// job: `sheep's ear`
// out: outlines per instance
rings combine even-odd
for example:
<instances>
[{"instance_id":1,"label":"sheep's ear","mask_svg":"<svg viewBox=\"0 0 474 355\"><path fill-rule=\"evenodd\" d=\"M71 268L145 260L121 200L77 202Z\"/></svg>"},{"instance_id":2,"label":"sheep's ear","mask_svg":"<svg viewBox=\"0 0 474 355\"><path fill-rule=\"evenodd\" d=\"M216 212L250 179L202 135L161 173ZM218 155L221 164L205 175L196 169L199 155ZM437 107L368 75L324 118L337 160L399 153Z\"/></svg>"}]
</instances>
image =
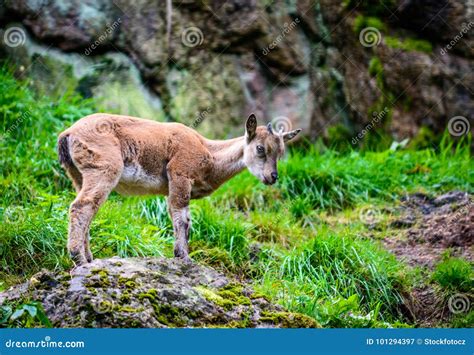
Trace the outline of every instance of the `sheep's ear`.
<instances>
[{"instance_id":1,"label":"sheep's ear","mask_svg":"<svg viewBox=\"0 0 474 355\"><path fill-rule=\"evenodd\" d=\"M257 125L257 120L255 114L251 113L253 114L250 114L246 121L245 134L247 141L248 142L252 141L255 138Z\"/></svg>"},{"instance_id":2,"label":"sheep's ear","mask_svg":"<svg viewBox=\"0 0 474 355\"><path fill-rule=\"evenodd\" d=\"M301 129L297 129L287 132L283 133L283 138L284 142L286 142L292 139L298 135L301 131Z\"/></svg>"}]
</instances>

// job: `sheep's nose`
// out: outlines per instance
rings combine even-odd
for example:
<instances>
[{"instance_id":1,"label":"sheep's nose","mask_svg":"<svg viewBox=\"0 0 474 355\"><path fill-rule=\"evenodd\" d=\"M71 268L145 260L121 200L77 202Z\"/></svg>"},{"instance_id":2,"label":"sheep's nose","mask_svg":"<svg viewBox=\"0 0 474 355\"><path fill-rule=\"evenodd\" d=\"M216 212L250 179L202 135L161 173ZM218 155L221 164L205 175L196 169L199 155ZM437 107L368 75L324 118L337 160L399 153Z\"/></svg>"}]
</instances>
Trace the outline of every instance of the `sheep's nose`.
<instances>
[{"instance_id":1,"label":"sheep's nose","mask_svg":"<svg viewBox=\"0 0 474 355\"><path fill-rule=\"evenodd\" d=\"M274 182L278 179L278 174L277 172L273 172L272 171L271 176Z\"/></svg>"}]
</instances>

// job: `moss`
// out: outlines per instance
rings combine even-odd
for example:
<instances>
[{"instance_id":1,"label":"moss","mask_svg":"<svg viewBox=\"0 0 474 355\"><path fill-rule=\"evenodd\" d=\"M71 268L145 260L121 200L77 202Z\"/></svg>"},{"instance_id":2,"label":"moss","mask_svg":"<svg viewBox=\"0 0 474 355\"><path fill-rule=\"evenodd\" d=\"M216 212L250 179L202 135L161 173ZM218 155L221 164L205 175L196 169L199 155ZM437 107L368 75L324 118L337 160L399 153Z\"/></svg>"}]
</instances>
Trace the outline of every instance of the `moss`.
<instances>
[{"instance_id":1,"label":"moss","mask_svg":"<svg viewBox=\"0 0 474 355\"><path fill-rule=\"evenodd\" d=\"M198 286L194 288L207 300L227 310L229 310L233 308L235 304L231 301L223 298L223 297L219 295L215 292L209 289L202 286Z\"/></svg>"},{"instance_id":2,"label":"moss","mask_svg":"<svg viewBox=\"0 0 474 355\"><path fill-rule=\"evenodd\" d=\"M258 292L256 292L252 293L249 297L251 299L263 299L269 302L270 302L270 301L269 297L263 294Z\"/></svg>"},{"instance_id":3,"label":"moss","mask_svg":"<svg viewBox=\"0 0 474 355\"><path fill-rule=\"evenodd\" d=\"M385 95L389 96L390 93L386 89L384 74L384 69L383 64L379 58L375 56L370 59L368 69L370 75L375 78L377 86ZM375 107L371 110L369 110L369 116L372 116L372 112L376 111L378 113L382 109L387 106L383 94L380 98L380 103Z\"/></svg>"},{"instance_id":4,"label":"moss","mask_svg":"<svg viewBox=\"0 0 474 355\"><path fill-rule=\"evenodd\" d=\"M134 308L130 306L125 306L119 305L114 307L114 310L121 312L132 313L140 312L144 310L144 307Z\"/></svg>"},{"instance_id":5,"label":"moss","mask_svg":"<svg viewBox=\"0 0 474 355\"><path fill-rule=\"evenodd\" d=\"M249 328L251 325L251 321L250 323L249 319L244 319L242 320L234 320L222 326L222 328Z\"/></svg>"},{"instance_id":6,"label":"moss","mask_svg":"<svg viewBox=\"0 0 474 355\"><path fill-rule=\"evenodd\" d=\"M90 293L94 295L97 295L98 293L97 289L93 286L86 285L86 288L89 292Z\"/></svg>"},{"instance_id":7,"label":"moss","mask_svg":"<svg viewBox=\"0 0 474 355\"><path fill-rule=\"evenodd\" d=\"M136 287L136 283L135 282L130 280L131 281L127 281L125 285L128 288L134 288Z\"/></svg>"},{"instance_id":8,"label":"moss","mask_svg":"<svg viewBox=\"0 0 474 355\"><path fill-rule=\"evenodd\" d=\"M196 314L190 311L182 310L178 308L168 304L161 304L158 298L158 291L155 289L151 289L144 293L140 293L138 297L141 300L148 299L153 307L156 319L161 323L169 327L180 327L184 326L189 323L186 317L192 318L196 317Z\"/></svg>"},{"instance_id":9,"label":"moss","mask_svg":"<svg viewBox=\"0 0 474 355\"><path fill-rule=\"evenodd\" d=\"M369 65L368 70L370 75L375 77L382 76L383 74L383 65L381 61L378 57L372 57L369 63Z\"/></svg>"},{"instance_id":10,"label":"moss","mask_svg":"<svg viewBox=\"0 0 474 355\"><path fill-rule=\"evenodd\" d=\"M138 297L139 297L140 300L147 299L151 300L149 301L154 301L157 299L158 295L158 293L156 289L151 289L147 291L149 292L144 293L140 293Z\"/></svg>"},{"instance_id":11,"label":"moss","mask_svg":"<svg viewBox=\"0 0 474 355\"><path fill-rule=\"evenodd\" d=\"M240 294L244 291L244 286L241 284L235 282L231 282L221 288L221 290L231 291L235 293Z\"/></svg>"},{"instance_id":12,"label":"moss","mask_svg":"<svg viewBox=\"0 0 474 355\"><path fill-rule=\"evenodd\" d=\"M197 261L201 262L214 268L217 268L223 270L233 270L234 264L229 254L227 251L217 247L213 247L209 246L206 242L199 240L193 240L190 244L190 257Z\"/></svg>"},{"instance_id":13,"label":"moss","mask_svg":"<svg viewBox=\"0 0 474 355\"><path fill-rule=\"evenodd\" d=\"M251 305L251 302L249 298L242 295L239 295L229 290L221 290L223 291L218 291L218 295L225 299L230 300L236 304L237 305Z\"/></svg>"},{"instance_id":14,"label":"moss","mask_svg":"<svg viewBox=\"0 0 474 355\"><path fill-rule=\"evenodd\" d=\"M237 283L231 283L220 289L216 290L212 290L208 288L200 286L194 288L207 300L227 310L230 310L237 306L242 305L251 305L251 299L243 294L244 287Z\"/></svg>"},{"instance_id":15,"label":"moss","mask_svg":"<svg viewBox=\"0 0 474 355\"><path fill-rule=\"evenodd\" d=\"M123 286L129 289L135 289L137 286L137 282L133 279L120 276L118 279L118 284L121 286Z\"/></svg>"},{"instance_id":16,"label":"moss","mask_svg":"<svg viewBox=\"0 0 474 355\"><path fill-rule=\"evenodd\" d=\"M106 300L102 300L99 304L99 309L105 312L110 312L113 310L113 306L114 307L112 302Z\"/></svg>"},{"instance_id":17,"label":"moss","mask_svg":"<svg viewBox=\"0 0 474 355\"><path fill-rule=\"evenodd\" d=\"M368 27L372 27L377 29L381 31L386 31L386 26L382 21L382 20L376 17L373 17L360 15L359 14L354 21L353 28L354 32L358 34L365 28Z\"/></svg>"},{"instance_id":18,"label":"moss","mask_svg":"<svg viewBox=\"0 0 474 355\"><path fill-rule=\"evenodd\" d=\"M303 314L288 312L273 312L263 311L260 320L264 322L268 322L286 328L320 328L320 325L312 318Z\"/></svg>"},{"instance_id":19,"label":"moss","mask_svg":"<svg viewBox=\"0 0 474 355\"><path fill-rule=\"evenodd\" d=\"M99 287L103 288L108 287L111 285L109 278L109 274L108 274L107 270L101 269L93 269L95 270L91 270L91 273L92 277L88 279L85 283L86 288L93 287ZM98 275L98 279L94 277Z\"/></svg>"},{"instance_id":20,"label":"moss","mask_svg":"<svg viewBox=\"0 0 474 355\"><path fill-rule=\"evenodd\" d=\"M164 304L160 305L152 302L156 318L159 322L170 327L184 327L187 323L186 318L182 317L182 313L179 309L174 307L170 305Z\"/></svg>"},{"instance_id":21,"label":"moss","mask_svg":"<svg viewBox=\"0 0 474 355\"><path fill-rule=\"evenodd\" d=\"M230 283L221 289L217 291L217 294L223 298L233 301L237 305L251 305L251 299L244 294L244 289L243 285L236 283Z\"/></svg>"},{"instance_id":22,"label":"moss","mask_svg":"<svg viewBox=\"0 0 474 355\"><path fill-rule=\"evenodd\" d=\"M397 37L385 36L384 39L386 45L392 48L400 49L408 51L416 51L428 53L432 53L433 49L432 45L429 41L418 39L410 38L406 38L402 39Z\"/></svg>"},{"instance_id":23,"label":"moss","mask_svg":"<svg viewBox=\"0 0 474 355\"><path fill-rule=\"evenodd\" d=\"M130 293L126 292L122 293L122 294L119 299L120 303L129 303L131 301L131 297Z\"/></svg>"}]
</instances>

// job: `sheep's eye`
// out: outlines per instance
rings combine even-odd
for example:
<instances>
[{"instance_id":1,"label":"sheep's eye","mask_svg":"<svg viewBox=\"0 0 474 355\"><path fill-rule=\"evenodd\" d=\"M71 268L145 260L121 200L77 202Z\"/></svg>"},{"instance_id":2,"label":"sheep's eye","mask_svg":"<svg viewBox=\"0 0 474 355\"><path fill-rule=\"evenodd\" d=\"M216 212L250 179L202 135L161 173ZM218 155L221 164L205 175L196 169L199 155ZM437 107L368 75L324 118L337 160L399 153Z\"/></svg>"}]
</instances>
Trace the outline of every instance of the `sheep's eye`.
<instances>
[{"instance_id":1,"label":"sheep's eye","mask_svg":"<svg viewBox=\"0 0 474 355\"><path fill-rule=\"evenodd\" d=\"M260 145L259 145L255 148L257 149L257 153L260 155L264 155L265 151L264 147Z\"/></svg>"}]
</instances>

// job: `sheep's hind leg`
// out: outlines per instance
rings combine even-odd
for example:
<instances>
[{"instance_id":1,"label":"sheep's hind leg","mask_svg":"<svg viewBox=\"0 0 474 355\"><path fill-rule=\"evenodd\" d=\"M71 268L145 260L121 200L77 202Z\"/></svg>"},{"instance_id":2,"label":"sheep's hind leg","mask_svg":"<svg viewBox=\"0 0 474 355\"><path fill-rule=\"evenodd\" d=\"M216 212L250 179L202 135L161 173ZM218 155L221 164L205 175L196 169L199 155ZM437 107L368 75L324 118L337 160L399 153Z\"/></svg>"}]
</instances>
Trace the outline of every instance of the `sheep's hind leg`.
<instances>
[{"instance_id":1,"label":"sheep's hind leg","mask_svg":"<svg viewBox=\"0 0 474 355\"><path fill-rule=\"evenodd\" d=\"M105 174L101 171L90 171L83 174L83 182L82 187L77 197L71 205L70 210L68 241L68 250L71 257L76 265L82 265L92 260L92 254L89 248L89 231L91 222L101 205L107 198L109 194L115 186L120 175L118 171L112 174L110 170Z\"/></svg>"}]
</instances>

